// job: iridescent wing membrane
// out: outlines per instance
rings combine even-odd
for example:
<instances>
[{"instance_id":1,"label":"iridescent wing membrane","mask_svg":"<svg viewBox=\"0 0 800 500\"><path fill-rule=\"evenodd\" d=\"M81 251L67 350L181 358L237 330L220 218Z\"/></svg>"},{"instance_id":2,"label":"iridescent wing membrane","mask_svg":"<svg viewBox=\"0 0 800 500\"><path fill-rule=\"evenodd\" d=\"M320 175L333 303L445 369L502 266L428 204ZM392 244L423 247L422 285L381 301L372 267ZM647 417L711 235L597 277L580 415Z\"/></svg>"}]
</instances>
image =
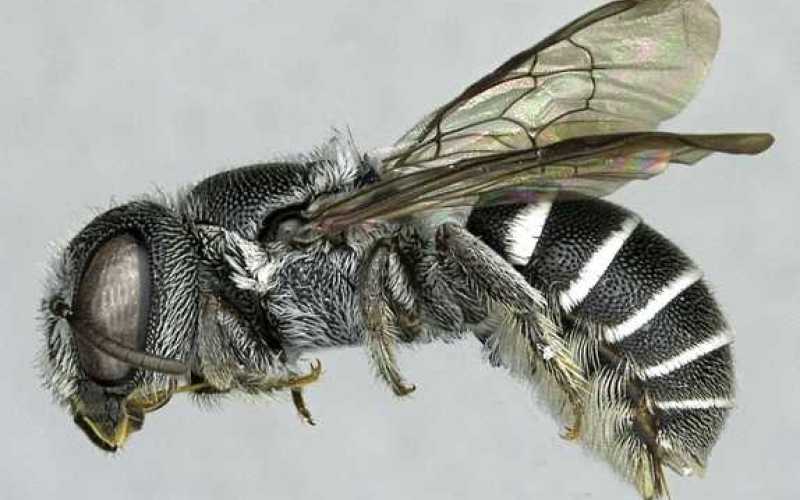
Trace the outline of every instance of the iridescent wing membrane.
<instances>
[{"instance_id":1,"label":"iridescent wing membrane","mask_svg":"<svg viewBox=\"0 0 800 500\"><path fill-rule=\"evenodd\" d=\"M521 52L417 124L381 159L381 181L312 213L312 223L319 228L335 228L373 220L387 220L424 211L467 205L504 203L556 190L594 196L606 195L631 179L646 179L664 171L669 163L692 164L713 152L756 155L773 143L769 134L683 135L653 132L660 122L676 115L697 92L716 53L719 39L719 17L705 0L623 0L606 4L570 23L530 49Z\"/></svg>"}]
</instances>

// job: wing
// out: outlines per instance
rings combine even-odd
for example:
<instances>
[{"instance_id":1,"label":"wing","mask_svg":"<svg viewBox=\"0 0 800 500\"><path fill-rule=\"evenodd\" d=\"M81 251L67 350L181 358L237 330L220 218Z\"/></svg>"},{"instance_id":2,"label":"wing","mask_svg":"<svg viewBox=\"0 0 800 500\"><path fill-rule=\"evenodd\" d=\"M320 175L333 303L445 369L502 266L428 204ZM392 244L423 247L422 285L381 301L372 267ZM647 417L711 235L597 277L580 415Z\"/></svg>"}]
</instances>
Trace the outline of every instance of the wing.
<instances>
[{"instance_id":1,"label":"wing","mask_svg":"<svg viewBox=\"0 0 800 500\"><path fill-rule=\"evenodd\" d=\"M716 13L705 0L626 0L609 3L579 18L532 47L518 54L424 119L403 136L384 160L384 172L404 172L433 165L453 164L462 159L545 146L569 138L587 135L654 130L660 122L677 114L697 92L717 51L719 36L719 23Z\"/></svg>"},{"instance_id":2,"label":"wing","mask_svg":"<svg viewBox=\"0 0 800 500\"><path fill-rule=\"evenodd\" d=\"M517 55L420 122L380 159L380 180L332 202L309 209L310 228L327 232L370 221L385 221L422 212L442 211L445 216L448 208L514 202L554 190L601 197L633 179L645 179L663 172L670 163L692 164L711 153L756 154L771 146L773 139L767 134L683 135L653 132L660 122L677 114L697 91L717 50L720 26L714 10L703 0L623 0L609 3L577 19L533 47Z\"/></svg>"}]
</instances>

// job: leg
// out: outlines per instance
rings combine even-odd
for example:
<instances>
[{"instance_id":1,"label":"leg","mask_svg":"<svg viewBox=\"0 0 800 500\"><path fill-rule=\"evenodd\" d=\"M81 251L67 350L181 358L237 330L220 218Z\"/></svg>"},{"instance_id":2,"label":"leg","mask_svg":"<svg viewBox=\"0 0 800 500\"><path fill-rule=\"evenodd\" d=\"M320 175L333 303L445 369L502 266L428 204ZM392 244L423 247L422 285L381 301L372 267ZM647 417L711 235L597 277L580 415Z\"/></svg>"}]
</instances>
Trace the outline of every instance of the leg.
<instances>
[{"instance_id":1,"label":"leg","mask_svg":"<svg viewBox=\"0 0 800 500\"><path fill-rule=\"evenodd\" d=\"M379 374L389 385L397 396L407 395L415 390L415 386L406 384L396 365L394 350L396 340L400 334L400 321L391 306L386 289L388 278L389 251L386 245L379 243L368 258L360 274L360 294L361 308L365 318L366 326L365 343ZM403 322L410 321L404 317Z\"/></svg>"},{"instance_id":2,"label":"leg","mask_svg":"<svg viewBox=\"0 0 800 500\"><path fill-rule=\"evenodd\" d=\"M498 331L491 342L490 349L502 352L501 356L510 369L528 377L540 367L548 374L562 391L571 407L575 422L574 426L567 431L569 437L574 438L579 435L579 427L582 405L587 389L587 382L581 368L572 358L556 326L549 316L547 304L542 294L536 290L508 263L477 238L459 226L449 224L439 227L436 238L437 250L441 256L443 271L472 295L480 298L492 316L498 320Z\"/></svg>"},{"instance_id":3,"label":"leg","mask_svg":"<svg viewBox=\"0 0 800 500\"><path fill-rule=\"evenodd\" d=\"M303 387L300 386L296 387L291 387L290 392L293 404L298 414L305 423L312 426L316 425L316 424L305 402L303 395ZM285 351L280 354L280 359L284 364L288 363L289 359ZM312 364L312 375L314 372ZM321 367L321 363L317 364Z\"/></svg>"},{"instance_id":4,"label":"leg","mask_svg":"<svg viewBox=\"0 0 800 500\"><path fill-rule=\"evenodd\" d=\"M311 364L311 370L308 374L300 375L293 375L276 378L266 378L262 375L242 374L240 380L242 389L252 393L269 392L277 390L290 389L293 401L299 413L308 424L315 425L302 397L302 388L316 381L321 374L321 364L318 360ZM146 414L158 410L168 402L175 393L192 393L217 394L227 392L231 389L219 390L205 381L190 384L150 393L142 392L134 392L126 399L125 404L129 409L138 410Z\"/></svg>"},{"instance_id":5,"label":"leg","mask_svg":"<svg viewBox=\"0 0 800 500\"><path fill-rule=\"evenodd\" d=\"M259 394L290 389L288 390L300 389L317 381L321 375L322 371L322 366L320 360L313 360L310 365L310 371L305 374L297 374L291 371L286 374L270 374L266 375L260 372L242 371L234 373L234 384L224 391L234 389L251 394Z\"/></svg>"},{"instance_id":6,"label":"leg","mask_svg":"<svg viewBox=\"0 0 800 500\"><path fill-rule=\"evenodd\" d=\"M302 394L302 388L291 388L291 394L293 403L298 413L305 423L312 426L316 425L316 423L313 419L312 415L308 409Z\"/></svg>"},{"instance_id":7,"label":"leg","mask_svg":"<svg viewBox=\"0 0 800 500\"><path fill-rule=\"evenodd\" d=\"M306 405L302 392L304 387L317 381L321 375L322 371L322 366L320 360L315 360L311 365L311 369L309 373L301 375L292 373L288 376L277 378L268 378L258 377L252 380L244 381L246 377L240 378L240 384L249 392L257 393L262 392L269 392L288 389L291 393L292 401L298 413L305 423L313 426L315 423L311 414Z\"/></svg>"}]
</instances>

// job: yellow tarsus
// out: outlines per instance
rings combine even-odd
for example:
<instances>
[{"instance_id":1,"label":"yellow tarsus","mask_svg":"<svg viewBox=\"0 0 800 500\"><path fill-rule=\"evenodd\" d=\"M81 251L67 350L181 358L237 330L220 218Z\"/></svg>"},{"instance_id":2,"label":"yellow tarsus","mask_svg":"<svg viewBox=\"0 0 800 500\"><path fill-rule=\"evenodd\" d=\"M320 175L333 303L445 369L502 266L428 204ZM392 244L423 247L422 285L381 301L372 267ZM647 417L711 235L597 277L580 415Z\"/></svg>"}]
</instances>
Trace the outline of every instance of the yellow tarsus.
<instances>
[{"instance_id":1,"label":"yellow tarsus","mask_svg":"<svg viewBox=\"0 0 800 500\"><path fill-rule=\"evenodd\" d=\"M311 426L317 425L306 405L301 388L295 388L291 390L291 394L293 403L298 413L305 423Z\"/></svg>"},{"instance_id":2,"label":"yellow tarsus","mask_svg":"<svg viewBox=\"0 0 800 500\"><path fill-rule=\"evenodd\" d=\"M289 378L283 383L276 385L276 389L297 389L311 384L317 381L321 375L322 371L322 364L320 360L316 359L310 363L311 370L308 374Z\"/></svg>"}]
</instances>

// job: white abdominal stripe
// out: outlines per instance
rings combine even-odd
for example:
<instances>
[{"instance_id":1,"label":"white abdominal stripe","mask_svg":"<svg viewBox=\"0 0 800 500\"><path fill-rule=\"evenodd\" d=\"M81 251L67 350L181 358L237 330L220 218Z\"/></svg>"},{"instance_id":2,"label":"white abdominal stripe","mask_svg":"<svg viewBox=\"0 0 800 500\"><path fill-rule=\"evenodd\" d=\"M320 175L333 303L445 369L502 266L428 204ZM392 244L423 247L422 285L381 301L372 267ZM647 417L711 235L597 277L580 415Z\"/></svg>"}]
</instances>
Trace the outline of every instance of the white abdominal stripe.
<instances>
[{"instance_id":1,"label":"white abdominal stripe","mask_svg":"<svg viewBox=\"0 0 800 500\"><path fill-rule=\"evenodd\" d=\"M712 336L676 355L655 365L646 368L641 371L640 376L643 380L647 380L665 376L733 342L733 337L729 332L724 331Z\"/></svg>"},{"instance_id":2,"label":"white abdominal stripe","mask_svg":"<svg viewBox=\"0 0 800 500\"><path fill-rule=\"evenodd\" d=\"M536 204L527 206L519 212L509 226L506 238L506 248L509 260L512 264L522 266L527 265L536 248L540 236L547 221L552 204L552 200L543 200Z\"/></svg>"},{"instance_id":3,"label":"white abdominal stripe","mask_svg":"<svg viewBox=\"0 0 800 500\"><path fill-rule=\"evenodd\" d=\"M697 410L720 409L732 409L735 405L733 400L728 398L705 398L701 399L672 400L664 401L656 401L653 405L662 410Z\"/></svg>"},{"instance_id":4,"label":"white abdominal stripe","mask_svg":"<svg viewBox=\"0 0 800 500\"><path fill-rule=\"evenodd\" d=\"M685 271L666 285L653 296L644 307L636 311L623 322L607 329L604 333L605 340L612 344L620 342L633 334L652 319L675 298L702 278L702 272L694 267Z\"/></svg>"},{"instance_id":5,"label":"white abdominal stripe","mask_svg":"<svg viewBox=\"0 0 800 500\"><path fill-rule=\"evenodd\" d=\"M588 261L584 264L576 278L570 283L569 288L560 294L559 299L561 305L565 312L569 313L586 298L592 289L596 285L625 243L640 223L640 219L636 217L630 217L624 221L619 229L611 233L595 251Z\"/></svg>"}]
</instances>

